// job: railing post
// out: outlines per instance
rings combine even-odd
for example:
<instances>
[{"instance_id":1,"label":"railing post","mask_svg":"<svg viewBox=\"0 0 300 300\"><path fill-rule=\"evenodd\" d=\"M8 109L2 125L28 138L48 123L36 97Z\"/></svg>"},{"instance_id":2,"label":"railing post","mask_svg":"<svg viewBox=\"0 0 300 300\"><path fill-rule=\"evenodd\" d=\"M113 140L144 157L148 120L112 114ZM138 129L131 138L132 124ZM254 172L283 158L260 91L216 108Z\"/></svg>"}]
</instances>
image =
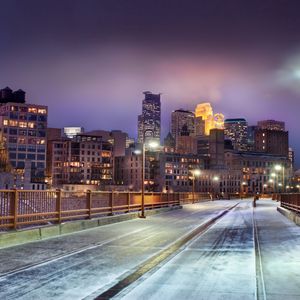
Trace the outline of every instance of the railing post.
<instances>
[{"instance_id":1,"label":"railing post","mask_svg":"<svg viewBox=\"0 0 300 300\"><path fill-rule=\"evenodd\" d=\"M88 210L88 218L91 219L92 217L92 194L91 190L87 190L86 195L86 202L87 200L86 206Z\"/></svg>"},{"instance_id":2,"label":"railing post","mask_svg":"<svg viewBox=\"0 0 300 300\"><path fill-rule=\"evenodd\" d=\"M15 188L13 191L13 210L14 218L14 222L13 226L15 230L17 229L18 221L18 203L19 205L18 201L19 199L18 195L18 192Z\"/></svg>"},{"instance_id":3,"label":"railing post","mask_svg":"<svg viewBox=\"0 0 300 300\"><path fill-rule=\"evenodd\" d=\"M56 210L58 217L58 222L60 225L61 221L61 191L60 189L56 189L55 196L56 194Z\"/></svg>"},{"instance_id":4,"label":"railing post","mask_svg":"<svg viewBox=\"0 0 300 300\"><path fill-rule=\"evenodd\" d=\"M130 192L127 192L127 202L128 212L130 212Z\"/></svg>"},{"instance_id":5,"label":"railing post","mask_svg":"<svg viewBox=\"0 0 300 300\"><path fill-rule=\"evenodd\" d=\"M110 196L110 209L111 211L109 215L113 215L113 211L114 211L113 207L114 203L114 193L115 192L111 191Z\"/></svg>"}]
</instances>

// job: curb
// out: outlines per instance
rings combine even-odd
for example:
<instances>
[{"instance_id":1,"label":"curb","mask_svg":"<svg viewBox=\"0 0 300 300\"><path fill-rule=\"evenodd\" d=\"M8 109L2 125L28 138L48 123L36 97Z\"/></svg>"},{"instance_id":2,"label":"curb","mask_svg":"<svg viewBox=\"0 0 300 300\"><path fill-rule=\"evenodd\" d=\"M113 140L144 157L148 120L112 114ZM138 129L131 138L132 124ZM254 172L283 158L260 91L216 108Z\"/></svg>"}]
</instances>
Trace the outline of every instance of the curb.
<instances>
[{"instance_id":1,"label":"curb","mask_svg":"<svg viewBox=\"0 0 300 300\"><path fill-rule=\"evenodd\" d=\"M277 211L279 212L287 218L293 222L297 225L300 226L300 216L297 214L282 207L277 207Z\"/></svg>"}]
</instances>

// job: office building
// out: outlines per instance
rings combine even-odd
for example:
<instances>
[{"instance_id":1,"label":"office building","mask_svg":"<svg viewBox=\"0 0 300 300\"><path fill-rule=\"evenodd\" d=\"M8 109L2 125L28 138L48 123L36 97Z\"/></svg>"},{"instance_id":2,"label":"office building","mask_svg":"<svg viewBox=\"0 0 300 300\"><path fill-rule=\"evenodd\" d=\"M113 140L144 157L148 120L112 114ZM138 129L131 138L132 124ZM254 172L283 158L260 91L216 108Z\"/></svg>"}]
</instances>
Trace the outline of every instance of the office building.
<instances>
[{"instance_id":1,"label":"office building","mask_svg":"<svg viewBox=\"0 0 300 300\"><path fill-rule=\"evenodd\" d=\"M226 119L224 123L224 128L225 138L231 140L234 149L238 151L247 151L248 141L248 124L246 120L242 118L237 118L235 119Z\"/></svg>"},{"instance_id":2,"label":"office building","mask_svg":"<svg viewBox=\"0 0 300 300\"><path fill-rule=\"evenodd\" d=\"M262 152L275 155L281 155L287 157L288 157L289 151L289 142L288 131L276 130L261 129L257 129L255 132L255 151L260 152Z\"/></svg>"},{"instance_id":3,"label":"office building","mask_svg":"<svg viewBox=\"0 0 300 300\"><path fill-rule=\"evenodd\" d=\"M1 90L1 99L2 103L0 107L0 128L9 153L9 159L11 166L21 174L21 173L25 174L25 166L30 167L30 181L34 183L43 183L45 179L46 157L46 140L47 118L48 109L47 106L25 103L25 92L21 91L17 91L17 95L6 88L6 89ZM12 101L16 100L16 102L4 102L8 100Z\"/></svg>"},{"instance_id":4,"label":"office building","mask_svg":"<svg viewBox=\"0 0 300 300\"><path fill-rule=\"evenodd\" d=\"M285 123L281 121L271 120L261 120L263 121L258 121L257 126L259 129L266 130L284 131L285 131Z\"/></svg>"},{"instance_id":5,"label":"office building","mask_svg":"<svg viewBox=\"0 0 300 300\"><path fill-rule=\"evenodd\" d=\"M141 143L148 139L156 139L160 144L161 130L161 105L160 94L154 94L148 91L144 93L145 97L142 103L142 114L138 116L138 142Z\"/></svg>"},{"instance_id":6,"label":"office building","mask_svg":"<svg viewBox=\"0 0 300 300\"><path fill-rule=\"evenodd\" d=\"M82 127L64 127L63 130L63 135L68 138L72 139L74 137L78 134L84 133L84 128Z\"/></svg>"},{"instance_id":7,"label":"office building","mask_svg":"<svg viewBox=\"0 0 300 300\"><path fill-rule=\"evenodd\" d=\"M195 117L193 112L181 109L172 112L171 117L171 133L175 140L180 136L184 135L193 136L195 135L195 128L194 119Z\"/></svg>"}]
</instances>

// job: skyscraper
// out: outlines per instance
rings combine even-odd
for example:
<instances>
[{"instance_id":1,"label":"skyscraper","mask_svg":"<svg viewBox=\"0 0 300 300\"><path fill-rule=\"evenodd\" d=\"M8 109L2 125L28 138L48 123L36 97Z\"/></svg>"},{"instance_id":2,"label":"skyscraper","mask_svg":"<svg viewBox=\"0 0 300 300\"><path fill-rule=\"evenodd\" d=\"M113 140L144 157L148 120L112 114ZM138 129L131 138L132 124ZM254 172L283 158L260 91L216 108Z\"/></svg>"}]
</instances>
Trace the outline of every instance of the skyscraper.
<instances>
[{"instance_id":1,"label":"skyscraper","mask_svg":"<svg viewBox=\"0 0 300 300\"><path fill-rule=\"evenodd\" d=\"M158 140L160 143L161 127L161 107L160 94L154 94L148 91L144 92L145 97L142 104L142 114L138 116L138 142L141 143L150 138Z\"/></svg>"},{"instance_id":2,"label":"skyscraper","mask_svg":"<svg viewBox=\"0 0 300 300\"><path fill-rule=\"evenodd\" d=\"M193 136L195 135L194 114L193 112L181 109L172 112L171 117L171 133L175 140L180 136L184 135Z\"/></svg>"},{"instance_id":3,"label":"skyscraper","mask_svg":"<svg viewBox=\"0 0 300 300\"><path fill-rule=\"evenodd\" d=\"M201 123L204 122L204 135L208 135L210 134L210 130L215 128L218 129L224 129L224 115L220 113L213 114L213 110L211 104L209 103L202 103L197 105L195 110L196 124L196 135L199 136L201 135Z\"/></svg>"},{"instance_id":4,"label":"skyscraper","mask_svg":"<svg viewBox=\"0 0 300 300\"><path fill-rule=\"evenodd\" d=\"M248 132L247 131L248 125L246 120L242 118L238 118L236 119L226 119L224 124L225 130L225 137L230 140L232 141L233 148L236 150L241 151L247 151L248 136Z\"/></svg>"}]
</instances>

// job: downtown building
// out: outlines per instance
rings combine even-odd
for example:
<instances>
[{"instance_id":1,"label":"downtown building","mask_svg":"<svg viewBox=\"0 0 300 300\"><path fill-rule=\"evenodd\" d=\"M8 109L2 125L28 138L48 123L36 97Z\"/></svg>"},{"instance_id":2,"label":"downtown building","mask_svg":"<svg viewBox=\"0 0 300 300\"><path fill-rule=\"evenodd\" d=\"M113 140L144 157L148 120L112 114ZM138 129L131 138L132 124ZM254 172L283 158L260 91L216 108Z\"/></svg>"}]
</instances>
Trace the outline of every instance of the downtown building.
<instances>
[{"instance_id":1,"label":"downtown building","mask_svg":"<svg viewBox=\"0 0 300 300\"><path fill-rule=\"evenodd\" d=\"M142 114L138 116L138 143L144 143L148 139L156 139L160 144L161 132L161 103L160 94L154 94L148 91L144 93L144 99L142 103Z\"/></svg>"},{"instance_id":2,"label":"downtown building","mask_svg":"<svg viewBox=\"0 0 300 300\"><path fill-rule=\"evenodd\" d=\"M242 118L237 118L235 119L226 119L224 123L224 129L225 137L231 141L234 149L240 151L247 151L248 143L248 124L246 120Z\"/></svg>"},{"instance_id":3,"label":"downtown building","mask_svg":"<svg viewBox=\"0 0 300 300\"><path fill-rule=\"evenodd\" d=\"M25 103L25 92L21 90L14 92L8 87L0 91L0 124L1 133L7 148L9 158L9 162L14 171L23 177L24 183L20 188L31 189L44 189L45 185L46 151L47 144L46 135L48 110L47 106Z\"/></svg>"},{"instance_id":4,"label":"downtown building","mask_svg":"<svg viewBox=\"0 0 300 300\"><path fill-rule=\"evenodd\" d=\"M58 138L48 141L48 148L47 173L51 186L56 187L61 187L62 185L73 184L96 185L100 186L111 185L113 181L113 147L111 143L105 140L100 136L96 136L85 134L79 134L72 139L62 138Z\"/></svg>"}]
</instances>

